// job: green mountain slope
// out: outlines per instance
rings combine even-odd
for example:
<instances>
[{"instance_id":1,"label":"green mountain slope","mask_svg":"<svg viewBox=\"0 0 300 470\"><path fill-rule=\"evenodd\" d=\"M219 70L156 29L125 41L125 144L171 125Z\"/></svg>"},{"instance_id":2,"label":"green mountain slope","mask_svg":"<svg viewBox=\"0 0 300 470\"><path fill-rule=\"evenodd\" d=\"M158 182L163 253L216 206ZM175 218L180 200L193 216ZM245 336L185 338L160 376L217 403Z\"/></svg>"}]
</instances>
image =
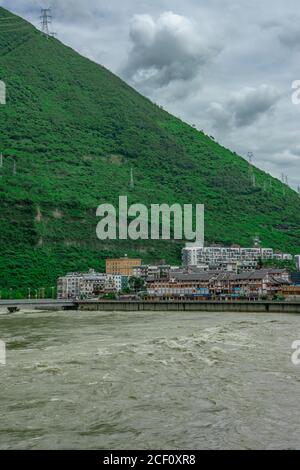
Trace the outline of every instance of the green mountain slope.
<instances>
[{"instance_id":1,"label":"green mountain slope","mask_svg":"<svg viewBox=\"0 0 300 470\"><path fill-rule=\"evenodd\" d=\"M24 20L0 8L0 79L7 84L7 104L0 107L0 152L4 154L3 165L0 169L1 226L0 235L0 288L53 286L57 276L69 271L91 268L101 269L107 256L128 254L142 256L145 261L164 258L171 262L180 262L181 242L102 242L96 239L96 209L99 204L109 202L117 205L119 195L128 195L130 203L204 203L206 207L206 241L250 245L255 234L259 234L265 245L295 253L300 251L300 227L299 198L296 193L265 173L255 168L256 188L252 186L247 161L219 145L206 135L190 127L153 104L104 68L90 61L54 39L48 39ZM135 188L131 192L129 186L131 166L135 170Z\"/></svg>"}]
</instances>

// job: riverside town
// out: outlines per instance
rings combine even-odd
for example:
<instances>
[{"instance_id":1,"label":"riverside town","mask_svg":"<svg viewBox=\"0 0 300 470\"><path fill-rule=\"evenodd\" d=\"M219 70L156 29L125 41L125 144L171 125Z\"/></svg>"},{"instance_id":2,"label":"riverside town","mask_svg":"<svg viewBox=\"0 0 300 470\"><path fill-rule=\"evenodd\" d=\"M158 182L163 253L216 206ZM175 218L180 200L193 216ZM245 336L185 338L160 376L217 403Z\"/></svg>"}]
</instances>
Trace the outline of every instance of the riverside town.
<instances>
[{"instance_id":1,"label":"riverside town","mask_svg":"<svg viewBox=\"0 0 300 470\"><path fill-rule=\"evenodd\" d=\"M57 299L121 300L166 301L188 300L197 302L215 300L226 302L244 300L252 301L265 300L300 300L300 255L296 256L286 253L282 253L269 248L262 248L260 240L256 236L253 248L245 248L235 245L230 247L218 246L188 246L182 250L182 264L178 266L172 266L160 261L149 264L143 264L142 259L129 258L127 255L119 259L106 259L106 273L99 273L92 269L86 273L74 272L58 279L57 288Z\"/></svg>"}]
</instances>

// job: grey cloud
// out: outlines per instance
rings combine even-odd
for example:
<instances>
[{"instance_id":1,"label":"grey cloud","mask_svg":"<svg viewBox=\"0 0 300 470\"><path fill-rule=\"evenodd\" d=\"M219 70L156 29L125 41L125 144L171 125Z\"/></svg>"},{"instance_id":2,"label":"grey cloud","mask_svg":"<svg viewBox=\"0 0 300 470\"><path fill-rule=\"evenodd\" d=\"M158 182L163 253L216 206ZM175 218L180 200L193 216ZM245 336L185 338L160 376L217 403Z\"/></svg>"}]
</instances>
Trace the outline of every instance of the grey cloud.
<instances>
[{"instance_id":1,"label":"grey cloud","mask_svg":"<svg viewBox=\"0 0 300 470\"><path fill-rule=\"evenodd\" d=\"M132 21L130 32L130 36L132 43L132 49L129 56L128 61L123 71L124 76L129 79L135 84L140 85L165 86L173 81L180 80L187 81L194 78L198 75L200 67L207 63L216 52L216 50L205 45L195 25L188 18L169 12L163 12L156 21L151 15L135 15Z\"/></svg>"},{"instance_id":2,"label":"grey cloud","mask_svg":"<svg viewBox=\"0 0 300 470\"><path fill-rule=\"evenodd\" d=\"M211 103L207 110L208 114L215 123L215 127L221 129L235 126L240 127L248 126L252 124L264 114L267 113L275 106L281 95L279 91L274 86L262 85L256 88L247 87L238 92L234 93L223 104L216 102Z\"/></svg>"},{"instance_id":3,"label":"grey cloud","mask_svg":"<svg viewBox=\"0 0 300 470\"><path fill-rule=\"evenodd\" d=\"M295 154L291 149L286 149L280 153L276 153L271 156L266 156L266 160L275 165L276 165L281 168L292 167L299 165L300 161L300 155Z\"/></svg>"},{"instance_id":4,"label":"grey cloud","mask_svg":"<svg viewBox=\"0 0 300 470\"><path fill-rule=\"evenodd\" d=\"M111 22L113 17L118 14L110 8L110 2L107 0L102 0L100 3L99 0L89 0L88 7L83 0L29 0L4 0L0 3L6 8L11 9L13 2L15 11L26 17L30 20L37 26L39 25L39 19L41 8L51 8L53 20L53 26L63 23L66 28L76 26L82 31L78 31L79 35L86 29L92 29L96 30L101 21Z\"/></svg>"},{"instance_id":5,"label":"grey cloud","mask_svg":"<svg viewBox=\"0 0 300 470\"><path fill-rule=\"evenodd\" d=\"M111 9L107 1L89 0L88 5L84 5L83 0L51 0L51 6L56 18L60 20L62 19L67 22L73 22L80 23L84 27L86 23L92 24L98 23L105 18L109 22L109 18L113 17L114 13Z\"/></svg>"},{"instance_id":6,"label":"grey cloud","mask_svg":"<svg viewBox=\"0 0 300 470\"><path fill-rule=\"evenodd\" d=\"M246 88L238 93L234 94L232 98L229 102L229 108L231 109L234 116L235 122L238 127L252 124L255 120L275 106L280 97L280 93L274 86L262 85L257 88Z\"/></svg>"},{"instance_id":7,"label":"grey cloud","mask_svg":"<svg viewBox=\"0 0 300 470\"><path fill-rule=\"evenodd\" d=\"M231 111L230 111L228 106L224 106L220 103L216 102L212 102L207 109L207 113L213 122L213 127L221 131L224 131L230 127L233 123L233 117Z\"/></svg>"},{"instance_id":8,"label":"grey cloud","mask_svg":"<svg viewBox=\"0 0 300 470\"><path fill-rule=\"evenodd\" d=\"M296 25L291 26L289 25L285 25L288 27L286 27L280 32L278 36L279 40L284 46L293 48L295 47L299 47L300 43L300 34L299 23Z\"/></svg>"},{"instance_id":9,"label":"grey cloud","mask_svg":"<svg viewBox=\"0 0 300 470\"><path fill-rule=\"evenodd\" d=\"M283 46L292 49L298 47L300 43L300 30L299 28L300 16L296 14L296 15L284 17L279 20L272 20L264 22L260 25L264 29L271 29L275 36Z\"/></svg>"}]
</instances>

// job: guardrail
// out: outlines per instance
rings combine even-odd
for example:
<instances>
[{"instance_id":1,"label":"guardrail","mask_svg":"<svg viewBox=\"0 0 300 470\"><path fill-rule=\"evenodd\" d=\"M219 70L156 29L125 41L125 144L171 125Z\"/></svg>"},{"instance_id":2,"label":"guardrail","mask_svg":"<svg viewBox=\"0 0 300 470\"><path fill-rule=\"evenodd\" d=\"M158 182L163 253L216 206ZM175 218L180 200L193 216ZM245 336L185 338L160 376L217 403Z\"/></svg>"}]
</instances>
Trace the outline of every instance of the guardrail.
<instances>
[{"instance_id":1,"label":"guardrail","mask_svg":"<svg viewBox=\"0 0 300 470\"><path fill-rule=\"evenodd\" d=\"M23 299L19 300L0 300L0 308L2 307L6 308L7 307L17 307L21 308L32 307L39 307L68 308L77 308L77 304L76 301L70 300L45 299L44 299Z\"/></svg>"}]
</instances>

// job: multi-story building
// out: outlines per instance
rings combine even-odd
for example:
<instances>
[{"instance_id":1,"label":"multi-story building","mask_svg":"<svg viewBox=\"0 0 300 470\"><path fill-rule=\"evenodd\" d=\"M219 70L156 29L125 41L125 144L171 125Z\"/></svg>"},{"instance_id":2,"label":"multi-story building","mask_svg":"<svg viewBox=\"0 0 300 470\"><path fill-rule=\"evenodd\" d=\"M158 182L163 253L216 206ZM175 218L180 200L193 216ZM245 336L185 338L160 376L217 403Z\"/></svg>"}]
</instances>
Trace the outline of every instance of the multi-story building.
<instances>
[{"instance_id":1,"label":"multi-story building","mask_svg":"<svg viewBox=\"0 0 300 470\"><path fill-rule=\"evenodd\" d=\"M285 285L287 286L283 286L281 290L281 294L287 299L285 300L294 301L299 301L300 299L300 285Z\"/></svg>"},{"instance_id":2,"label":"multi-story building","mask_svg":"<svg viewBox=\"0 0 300 470\"><path fill-rule=\"evenodd\" d=\"M95 292L100 290L103 291L107 289L107 287L111 287L111 285L108 286L106 275L102 273L97 273L91 270L88 274L83 274L82 278L80 282L80 298L90 298L95 296Z\"/></svg>"},{"instance_id":3,"label":"multi-story building","mask_svg":"<svg viewBox=\"0 0 300 470\"><path fill-rule=\"evenodd\" d=\"M117 292L120 292L124 290L128 287L128 276L127 276L116 274L111 275L107 274L108 277L112 278L115 284Z\"/></svg>"},{"instance_id":4,"label":"multi-story building","mask_svg":"<svg viewBox=\"0 0 300 470\"><path fill-rule=\"evenodd\" d=\"M99 273L91 269L88 273L71 273L58 279L58 298L61 299L90 298L101 294L112 293L118 293L127 287L128 278L124 276L111 274Z\"/></svg>"},{"instance_id":5,"label":"multi-story building","mask_svg":"<svg viewBox=\"0 0 300 470\"><path fill-rule=\"evenodd\" d=\"M264 269L248 273L244 272L230 276L229 281L229 291L230 297L246 297L252 299L258 299L264 296L272 297L278 293L284 285L290 285L290 275L287 270L275 269ZM220 292L221 296L228 294L225 292Z\"/></svg>"},{"instance_id":6,"label":"multi-story building","mask_svg":"<svg viewBox=\"0 0 300 470\"><path fill-rule=\"evenodd\" d=\"M298 271L299 272L295 272L291 273L291 280L294 285L296 285L300 286L300 272Z\"/></svg>"},{"instance_id":7,"label":"multi-story building","mask_svg":"<svg viewBox=\"0 0 300 470\"><path fill-rule=\"evenodd\" d=\"M140 265L142 266L135 267L133 270L133 276L141 278L145 281L148 279L157 280L163 278L169 278L171 272L181 269L177 266L163 265Z\"/></svg>"},{"instance_id":8,"label":"multi-story building","mask_svg":"<svg viewBox=\"0 0 300 470\"><path fill-rule=\"evenodd\" d=\"M74 299L80 297L80 285L82 278L82 273L70 273L65 276L58 279L57 284L57 299Z\"/></svg>"},{"instance_id":9,"label":"multi-story building","mask_svg":"<svg viewBox=\"0 0 300 470\"><path fill-rule=\"evenodd\" d=\"M125 254L125 257L116 259L107 259L106 262L106 273L109 274L114 274L121 275L129 277L133 276L133 269L142 265L142 260L140 259L128 258Z\"/></svg>"},{"instance_id":10,"label":"multi-story building","mask_svg":"<svg viewBox=\"0 0 300 470\"><path fill-rule=\"evenodd\" d=\"M218 246L203 247L201 246L197 247L187 247L182 250L182 261L185 266L195 266L203 264L208 264L211 269L224 269L226 265L236 265L237 270L250 271L256 269L260 260L264 261L269 260L292 260L293 256L291 254L283 253L274 253L273 249L269 248L254 247L252 248L245 248L237 246L228 247Z\"/></svg>"},{"instance_id":11,"label":"multi-story building","mask_svg":"<svg viewBox=\"0 0 300 470\"><path fill-rule=\"evenodd\" d=\"M179 272L177 273L173 273L170 279L165 279L150 281L147 284L147 293L149 298L152 299L168 300L183 299L199 297L209 297L209 285L210 281L215 274L203 272L201 273L187 273Z\"/></svg>"},{"instance_id":12,"label":"multi-story building","mask_svg":"<svg viewBox=\"0 0 300 470\"><path fill-rule=\"evenodd\" d=\"M291 254L285 253L275 252L273 256L274 261L275 260L282 261L293 261L293 255Z\"/></svg>"},{"instance_id":13,"label":"multi-story building","mask_svg":"<svg viewBox=\"0 0 300 470\"><path fill-rule=\"evenodd\" d=\"M147 292L150 299L172 300L181 299L191 299L195 300L210 299L230 299L239 298L258 299L264 296L272 297L278 293L285 286L290 284L290 277L288 271L271 269L267 270L260 270L248 273L246 272L238 274L227 272L218 272L214 271L198 273L173 273L169 280L156 280L147 283Z\"/></svg>"}]
</instances>

